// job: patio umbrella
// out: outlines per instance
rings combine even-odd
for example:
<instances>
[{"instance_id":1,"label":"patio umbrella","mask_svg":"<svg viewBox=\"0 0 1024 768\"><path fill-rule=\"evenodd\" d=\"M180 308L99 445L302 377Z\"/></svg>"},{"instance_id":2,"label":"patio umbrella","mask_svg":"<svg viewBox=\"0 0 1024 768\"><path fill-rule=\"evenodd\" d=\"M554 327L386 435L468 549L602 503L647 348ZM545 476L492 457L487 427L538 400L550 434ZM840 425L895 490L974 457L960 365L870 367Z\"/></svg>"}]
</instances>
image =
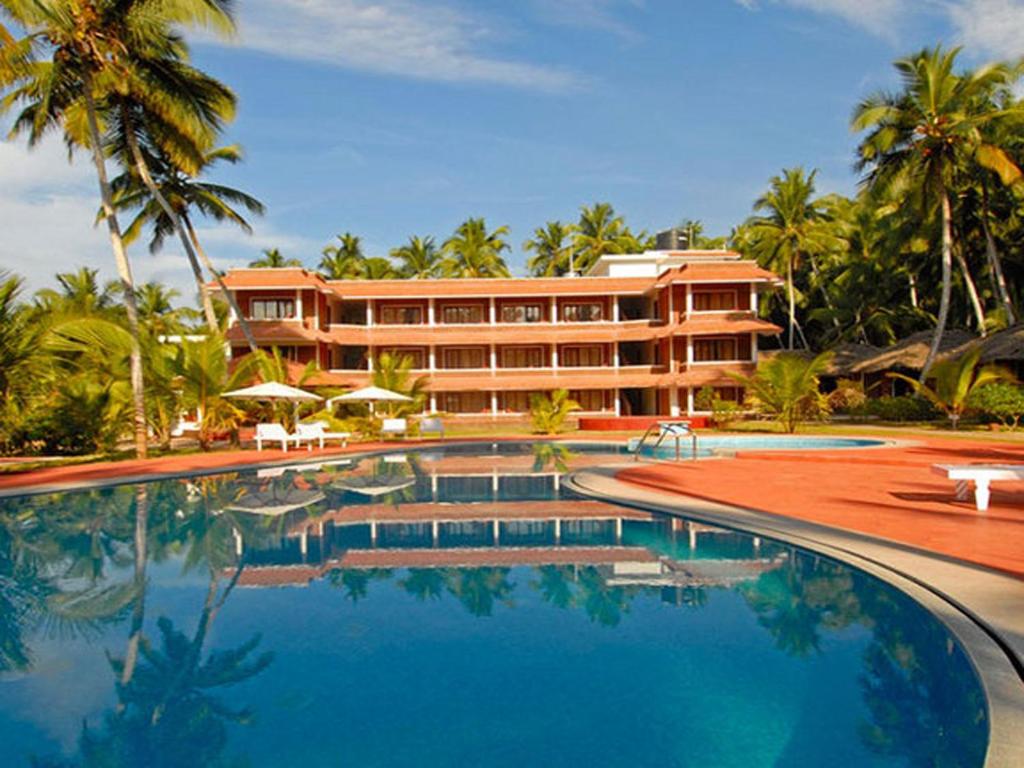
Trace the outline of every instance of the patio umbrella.
<instances>
[{"instance_id":1,"label":"patio umbrella","mask_svg":"<svg viewBox=\"0 0 1024 768\"><path fill-rule=\"evenodd\" d=\"M300 402L322 401L323 398L310 392L277 382L266 382L256 385L224 393L224 397L248 399L261 401L278 402L294 402L296 421L298 416L298 406Z\"/></svg>"},{"instance_id":2,"label":"patio umbrella","mask_svg":"<svg viewBox=\"0 0 1024 768\"><path fill-rule=\"evenodd\" d=\"M353 402L370 402L372 411L376 402L410 402L414 398L389 390L374 386L368 386L331 398L327 402L327 407L332 407L336 401Z\"/></svg>"}]
</instances>

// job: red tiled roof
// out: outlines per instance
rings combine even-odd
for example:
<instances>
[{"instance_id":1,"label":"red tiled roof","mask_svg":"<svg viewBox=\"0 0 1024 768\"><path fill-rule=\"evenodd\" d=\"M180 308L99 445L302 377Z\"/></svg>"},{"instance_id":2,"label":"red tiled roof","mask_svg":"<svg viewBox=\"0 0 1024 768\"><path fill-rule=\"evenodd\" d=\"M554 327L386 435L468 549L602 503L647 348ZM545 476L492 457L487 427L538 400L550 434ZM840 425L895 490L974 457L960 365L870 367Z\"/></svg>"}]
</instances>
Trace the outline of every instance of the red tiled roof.
<instances>
[{"instance_id":1,"label":"red tiled roof","mask_svg":"<svg viewBox=\"0 0 1024 768\"><path fill-rule=\"evenodd\" d=\"M678 335L683 334L696 335L752 333L776 335L782 332L782 328L772 323L757 318L753 313L743 312L701 315L692 315L680 324L666 329L662 335Z\"/></svg>"},{"instance_id":2,"label":"red tiled roof","mask_svg":"<svg viewBox=\"0 0 1024 768\"><path fill-rule=\"evenodd\" d=\"M344 298L394 298L522 296L543 295L606 295L614 293L642 294L653 287L653 279L647 278L583 277L539 278L523 278L396 280L341 280L329 281L327 285Z\"/></svg>"},{"instance_id":3,"label":"red tiled roof","mask_svg":"<svg viewBox=\"0 0 1024 768\"><path fill-rule=\"evenodd\" d=\"M257 342L271 343L284 341L293 343L298 342L315 342L320 338L320 334L298 322L280 321L250 321L249 326ZM230 327L227 332L227 339L231 342L246 342L245 336L240 326L236 324Z\"/></svg>"},{"instance_id":4,"label":"red tiled roof","mask_svg":"<svg viewBox=\"0 0 1024 768\"><path fill-rule=\"evenodd\" d=\"M739 261L729 262L721 262L689 263L667 270L657 280L658 286L670 283L703 282L779 282L779 278L773 273L760 267L754 261Z\"/></svg>"},{"instance_id":5,"label":"red tiled roof","mask_svg":"<svg viewBox=\"0 0 1024 768\"><path fill-rule=\"evenodd\" d=\"M253 288L297 288L308 287L323 290L328 290L327 282L317 273L301 268L236 268L228 271L223 277L224 282L230 289ZM209 284L214 289L218 288L217 282Z\"/></svg>"}]
</instances>

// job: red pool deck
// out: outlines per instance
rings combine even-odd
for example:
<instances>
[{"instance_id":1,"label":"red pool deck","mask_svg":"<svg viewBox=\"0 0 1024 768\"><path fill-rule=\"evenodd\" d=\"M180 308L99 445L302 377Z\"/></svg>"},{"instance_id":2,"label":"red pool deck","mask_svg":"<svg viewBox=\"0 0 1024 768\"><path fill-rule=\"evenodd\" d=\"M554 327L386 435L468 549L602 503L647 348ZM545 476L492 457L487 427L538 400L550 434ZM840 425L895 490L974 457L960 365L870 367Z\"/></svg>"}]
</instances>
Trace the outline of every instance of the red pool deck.
<instances>
[{"instance_id":1,"label":"red pool deck","mask_svg":"<svg viewBox=\"0 0 1024 768\"><path fill-rule=\"evenodd\" d=\"M976 512L973 500L955 501L953 483L931 472L933 463L1024 463L1024 445L931 438L903 447L807 452L742 452L734 458L681 464L669 463L647 464L619 471L617 477L630 483L836 527L888 539L1024 577L1024 482L993 483L991 504L987 513Z\"/></svg>"}]
</instances>

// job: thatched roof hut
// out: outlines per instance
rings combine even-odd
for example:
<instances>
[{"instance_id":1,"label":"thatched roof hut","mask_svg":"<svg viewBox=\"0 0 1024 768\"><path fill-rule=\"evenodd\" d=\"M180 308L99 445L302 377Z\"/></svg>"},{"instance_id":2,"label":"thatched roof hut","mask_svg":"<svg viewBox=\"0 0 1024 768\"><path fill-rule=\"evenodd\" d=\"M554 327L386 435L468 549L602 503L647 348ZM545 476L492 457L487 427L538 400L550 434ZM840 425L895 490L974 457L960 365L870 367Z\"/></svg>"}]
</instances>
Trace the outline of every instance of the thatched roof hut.
<instances>
[{"instance_id":1,"label":"thatched roof hut","mask_svg":"<svg viewBox=\"0 0 1024 768\"><path fill-rule=\"evenodd\" d=\"M1012 362L1017 363L1024 362L1024 322L995 333L983 339L978 339L975 343L982 348L981 363L995 362L1002 363Z\"/></svg>"},{"instance_id":2,"label":"thatched roof hut","mask_svg":"<svg viewBox=\"0 0 1024 768\"><path fill-rule=\"evenodd\" d=\"M928 330L913 334L886 348L879 349L873 353L865 355L851 365L845 373L859 375L877 373L898 369L917 371L921 370L927 357L934 331ZM972 334L961 330L947 330L943 335L939 350L939 360L959 352L976 338Z\"/></svg>"}]
</instances>

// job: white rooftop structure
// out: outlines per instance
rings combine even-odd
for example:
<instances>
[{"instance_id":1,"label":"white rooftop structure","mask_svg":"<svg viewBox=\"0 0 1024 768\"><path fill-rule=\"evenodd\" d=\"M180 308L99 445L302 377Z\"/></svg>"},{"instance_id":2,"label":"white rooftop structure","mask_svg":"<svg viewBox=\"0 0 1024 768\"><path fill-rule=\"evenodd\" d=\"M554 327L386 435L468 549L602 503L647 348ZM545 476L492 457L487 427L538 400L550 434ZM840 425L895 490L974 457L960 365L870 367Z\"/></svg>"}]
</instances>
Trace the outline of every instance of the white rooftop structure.
<instances>
[{"instance_id":1,"label":"white rooftop structure","mask_svg":"<svg viewBox=\"0 0 1024 768\"><path fill-rule=\"evenodd\" d=\"M741 260L742 256L737 252L725 250L651 250L638 254L607 254L600 257L586 274L586 276L603 277L647 277L656 278L668 269L675 268L687 263L700 262L732 262Z\"/></svg>"}]
</instances>

